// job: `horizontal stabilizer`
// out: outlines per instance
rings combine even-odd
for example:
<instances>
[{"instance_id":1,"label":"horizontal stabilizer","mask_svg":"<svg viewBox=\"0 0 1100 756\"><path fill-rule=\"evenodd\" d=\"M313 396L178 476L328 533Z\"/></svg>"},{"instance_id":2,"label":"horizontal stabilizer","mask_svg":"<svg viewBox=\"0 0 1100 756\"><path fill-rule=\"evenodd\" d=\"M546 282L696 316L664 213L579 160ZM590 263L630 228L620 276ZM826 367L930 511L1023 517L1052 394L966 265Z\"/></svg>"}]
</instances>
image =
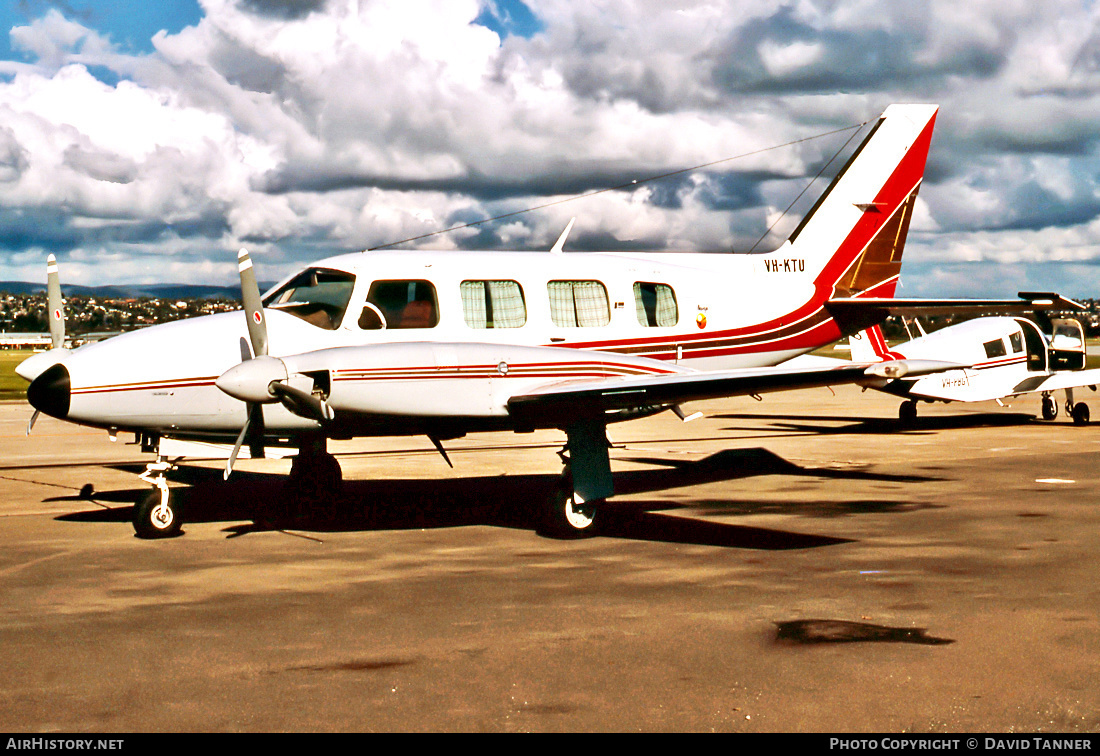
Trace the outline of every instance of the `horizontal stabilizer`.
<instances>
[{"instance_id":1,"label":"horizontal stabilizer","mask_svg":"<svg viewBox=\"0 0 1100 756\"><path fill-rule=\"evenodd\" d=\"M1054 293L1020 292L1019 299L988 300L958 299L847 298L830 299L825 306L846 334L855 333L880 323L890 316L912 317L938 315L963 315L974 316L1019 314L1027 312L1085 310L1083 305Z\"/></svg>"}]
</instances>

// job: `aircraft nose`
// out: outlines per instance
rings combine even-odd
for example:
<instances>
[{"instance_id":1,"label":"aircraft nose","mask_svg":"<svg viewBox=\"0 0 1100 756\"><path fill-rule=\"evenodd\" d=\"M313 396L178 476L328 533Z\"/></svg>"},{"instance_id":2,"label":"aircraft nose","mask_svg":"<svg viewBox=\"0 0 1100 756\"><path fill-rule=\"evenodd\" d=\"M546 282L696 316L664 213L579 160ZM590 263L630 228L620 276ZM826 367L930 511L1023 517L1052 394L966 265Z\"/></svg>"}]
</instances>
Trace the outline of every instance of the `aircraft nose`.
<instances>
[{"instance_id":1,"label":"aircraft nose","mask_svg":"<svg viewBox=\"0 0 1100 756\"><path fill-rule=\"evenodd\" d=\"M31 405L36 409L48 415L58 418L63 419L67 416L70 406L71 386L69 370L62 364L57 364L42 373L27 388L27 398Z\"/></svg>"}]
</instances>

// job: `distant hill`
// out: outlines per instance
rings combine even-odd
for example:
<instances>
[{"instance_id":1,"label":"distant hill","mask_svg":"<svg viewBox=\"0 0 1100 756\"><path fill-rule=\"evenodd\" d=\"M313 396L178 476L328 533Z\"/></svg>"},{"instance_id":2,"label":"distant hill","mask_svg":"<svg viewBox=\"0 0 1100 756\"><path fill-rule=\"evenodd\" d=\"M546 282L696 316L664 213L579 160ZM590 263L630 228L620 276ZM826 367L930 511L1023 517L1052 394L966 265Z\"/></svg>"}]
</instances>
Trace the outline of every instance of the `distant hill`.
<instances>
[{"instance_id":1,"label":"distant hill","mask_svg":"<svg viewBox=\"0 0 1100 756\"><path fill-rule=\"evenodd\" d=\"M109 299L150 298L177 300L223 298L237 301L240 297L239 288L235 286L225 286L178 284L160 284L87 286L62 284L62 296L83 296ZM45 293L46 287L44 283L0 281L0 292L18 295ZM262 292L274 285L270 283L262 283L258 286Z\"/></svg>"}]
</instances>

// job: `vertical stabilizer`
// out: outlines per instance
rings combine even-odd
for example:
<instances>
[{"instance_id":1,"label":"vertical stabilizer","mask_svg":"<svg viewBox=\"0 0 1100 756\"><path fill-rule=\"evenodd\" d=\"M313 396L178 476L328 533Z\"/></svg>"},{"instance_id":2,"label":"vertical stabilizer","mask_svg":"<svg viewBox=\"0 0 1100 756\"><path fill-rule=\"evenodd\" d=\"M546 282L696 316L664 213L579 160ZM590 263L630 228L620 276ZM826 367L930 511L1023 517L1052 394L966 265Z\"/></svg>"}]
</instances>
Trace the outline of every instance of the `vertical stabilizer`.
<instances>
[{"instance_id":1,"label":"vertical stabilizer","mask_svg":"<svg viewBox=\"0 0 1100 756\"><path fill-rule=\"evenodd\" d=\"M889 297L893 295L900 272L902 254L924 170L938 108L933 105L892 105L886 109L865 140L791 236L786 254L805 259L808 267L818 271L815 280L819 293L827 298L861 296Z\"/></svg>"},{"instance_id":2,"label":"vertical stabilizer","mask_svg":"<svg viewBox=\"0 0 1100 756\"><path fill-rule=\"evenodd\" d=\"M889 349L880 326L876 325L868 329L851 335L848 340L851 352L851 359L855 362L874 362L892 359Z\"/></svg>"}]
</instances>

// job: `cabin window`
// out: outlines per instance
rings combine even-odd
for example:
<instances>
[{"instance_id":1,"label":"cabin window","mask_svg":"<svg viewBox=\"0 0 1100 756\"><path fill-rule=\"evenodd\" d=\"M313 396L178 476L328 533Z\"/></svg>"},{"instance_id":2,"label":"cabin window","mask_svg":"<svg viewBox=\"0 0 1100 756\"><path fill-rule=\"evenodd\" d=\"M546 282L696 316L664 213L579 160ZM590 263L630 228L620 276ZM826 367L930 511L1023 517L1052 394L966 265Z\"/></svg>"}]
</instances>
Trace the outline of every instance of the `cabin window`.
<instances>
[{"instance_id":1,"label":"cabin window","mask_svg":"<svg viewBox=\"0 0 1100 756\"><path fill-rule=\"evenodd\" d=\"M678 310L674 292L671 287L665 284L646 283L636 282L634 286L634 295L638 321L641 325L649 327L668 327L675 326L678 321Z\"/></svg>"},{"instance_id":2,"label":"cabin window","mask_svg":"<svg viewBox=\"0 0 1100 756\"><path fill-rule=\"evenodd\" d=\"M1079 323L1073 322L1071 323L1059 323L1054 326L1051 344L1053 348L1060 349L1080 350L1082 348L1081 333Z\"/></svg>"},{"instance_id":3,"label":"cabin window","mask_svg":"<svg viewBox=\"0 0 1100 756\"><path fill-rule=\"evenodd\" d=\"M516 281L491 281L469 280L461 282L460 289L464 319L468 327L479 329L506 328L519 328L526 324L526 310L522 287Z\"/></svg>"},{"instance_id":4,"label":"cabin window","mask_svg":"<svg viewBox=\"0 0 1100 756\"><path fill-rule=\"evenodd\" d=\"M1023 335L1019 332L1010 334L1010 342L1013 354L1024 352L1023 339Z\"/></svg>"},{"instance_id":5,"label":"cabin window","mask_svg":"<svg viewBox=\"0 0 1100 756\"><path fill-rule=\"evenodd\" d=\"M300 273L262 301L264 307L284 311L319 327L329 330L338 328L343 318L354 287L355 276L347 272L315 268Z\"/></svg>"},{"instance_id":6,"label":"cabin window","mask_svg":"<svg viewBox=\"0 0 1100 756\"><path fill-rule=\"evenodd\" d=\"M555 326L564 327L597 327L609 325L610 320L610 308L606 289L603 284L597 281L550 281L548 285L548 290L552 320Z\"/></svg>"},{"instance_id":7,"label":"cabin window","mask_svg":"<svg viewBox=\"0 0 1100 756\"><path fill-rule=\"evenodd\" d=\"M988 358L993 358L1005 356L1007 352L1002 338L983 343L986 354Z\"/></svg>"},{"instance_id":8,"label":"cabin window","mask_svg":"<svg viewBox=\"0 0 1100 756\"><path fill-rule=\"evenodd\" d=\"M435 288L430 282L421 280L400 280L398 281L376 281L371 285L367 298L367 302L359 318L359 326L366 330L382 328L395 329L414 329L435 327L438 322L438 308Z\"/></svg>"}]
</instances>

